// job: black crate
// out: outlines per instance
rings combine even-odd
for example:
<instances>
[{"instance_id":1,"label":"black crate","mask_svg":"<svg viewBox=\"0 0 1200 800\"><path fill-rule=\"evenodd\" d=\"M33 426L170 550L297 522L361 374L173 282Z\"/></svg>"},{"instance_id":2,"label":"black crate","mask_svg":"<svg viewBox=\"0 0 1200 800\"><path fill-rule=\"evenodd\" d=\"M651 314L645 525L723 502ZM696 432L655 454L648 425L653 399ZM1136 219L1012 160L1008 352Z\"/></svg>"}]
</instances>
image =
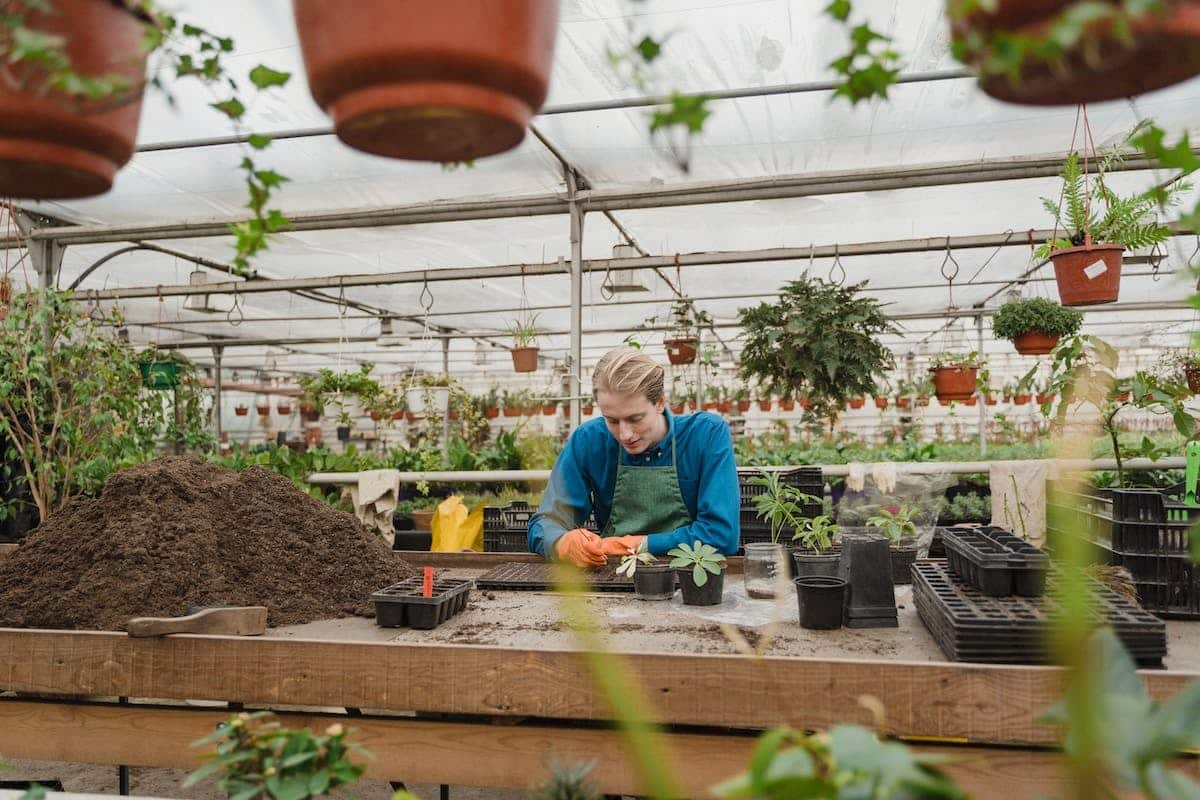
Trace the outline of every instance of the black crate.
<instances>
[{"instance_id":1,"label":"black crate","mask_svg":"<svg viewBox=\"0 0 1200 800\"><path fill-rule=\"evenodd\" d=\"M1144 608L1162 618L1200 620L1200 565L1195 564L1189 555L1164 555L1121 552L1093 542L1093 551L1099 556L1097 560L1128 569L1133 577L1138 593L1139 601Z\"/></svg>"},{"instance_id":2,"label":"black crate","mask_svg":"<svg viewBox=\"0 0 1200 800\"><path fill-rule=\"evenodd\" d=\"M824 498L824 481L820 467L800 467L781 474L781 479L784 484L797 488L801 492L819 498ZM753 508L753 498L764 494L766 490L763 486L749 483L750 479L758 476L758 472L750 473L738 473L741 504L743 508Z\"/></svg>"},{"instance_id":3,"label":"black crate","mask_svg":"<svg viewBox=\"0 0 1200 800\"><path fill-rule=\"evenodd\" d=\"M1191 527L1200 521L1200 509L1182 504L1182 491L1149 489L1108 489L1086 494L1059 490L1050 493L1052 515L1080 535L1118 551L1129 553L1184 554L1189 551L1189 534Z\"/></svg>"},{"instance_id":4,"label":"black crate","mask_svg":"<svg viewBox=\"0 0 1200 800\"><path fill-rule=\"evenodd\" d=\"M484 539L484 552L528 552L528 528L489 530L485 528L483 533Z\"/></svg>"},{"instance_id":5,"label":"black crate","mask_svg":"<svg viewBox=\"0 0 1200 800\"><path fill-rule=\"evenodd\" d=\"M466 579L435 578L431 597L422 597L423 578L418 576L406 579L373 593L370 598L375 606L377 626L386 627L410 627L418 629L433 629L466 608L473 581Z\"/></svg>"},{"instance_id":6,"label":"black crate","mask_svg":"<svg viewBox=\"0 0 1200 800\"><path fill-rule=\"evenodd\" d=\"M739 524L741 532L742 545L753 542L770 541L770 535L771 525L769 521L758 517L754 508L742 507L739 513ZM807 503L801 505L801 513L803 517L811 519L820 515L823 510L821 504ZM794 527L785 524L780 531L779 537L780 541L790 541L795 533Z\"/></svg>"},{"instance_id":7,"label":"black crate","mask_svg":"<svg viewBox=\"0 0 1200 800\"><path fill-rule=\"evenodd\" d=\"M1048 558L1042 551L1007 532L997 528L945 529L942 535L950 566L955 574L988 596L998 597L1011 595L1038 596L1043 590Z\"/></svg>"},{"instance_id":8,"label":"black crate","mask_svg":"<svg viewBox=\"0 0 1200 800\"><path fill-rule=\"evenodd\" d=\"M484 506L483 521L485 531L491 529L497 530L527 527L530 519L535 509L523 501L514 501L505 507L489 506Z\"/></svg>"}]
</instances>

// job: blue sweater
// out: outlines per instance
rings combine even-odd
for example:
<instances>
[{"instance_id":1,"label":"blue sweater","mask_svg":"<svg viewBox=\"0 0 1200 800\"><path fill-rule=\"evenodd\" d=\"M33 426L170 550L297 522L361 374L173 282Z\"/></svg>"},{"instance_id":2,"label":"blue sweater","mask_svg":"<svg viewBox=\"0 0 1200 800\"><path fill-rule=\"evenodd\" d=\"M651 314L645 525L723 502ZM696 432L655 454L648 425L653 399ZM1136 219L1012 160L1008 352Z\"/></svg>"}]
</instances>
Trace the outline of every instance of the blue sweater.
<instances>
[{"instance_id":1,"label":"blue sweater","mask_svg":"<svg viewBox=\"0 0 1200 800\"><path fill-rule=\"evenodd\" d=\"M671 438L676 440L676 469L683 501L694 522L671 531L648 531L647 547L653 555L663 555L677 544L699 540L730 556L738 550L740 537L740 497L730 429L720 416L705 412L676 416L666 409L667 436L644 453L630 457L608 431L603 417L587 421L572 433L555 464L538 511L531 518L528 531L529 550L551 558L555 541L567 531L583 526L592 511L602 532L610 517L618 463L636 466L667 466L671 464Z\"/></svg>"}]
</instances>

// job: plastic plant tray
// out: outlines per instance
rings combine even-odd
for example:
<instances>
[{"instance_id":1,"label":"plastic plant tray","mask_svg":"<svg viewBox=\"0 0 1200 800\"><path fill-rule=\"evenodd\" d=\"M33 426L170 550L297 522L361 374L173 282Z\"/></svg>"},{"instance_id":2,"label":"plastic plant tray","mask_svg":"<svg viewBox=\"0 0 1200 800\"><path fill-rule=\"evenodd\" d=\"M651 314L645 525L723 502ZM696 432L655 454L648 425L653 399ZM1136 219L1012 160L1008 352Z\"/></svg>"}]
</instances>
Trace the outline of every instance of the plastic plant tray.
<instances>
[{"instance_id":1,"label":"plastic plant tray","mask_svg":"<svg viewBox=\"0 0 1200 800\"><path fill-rule=\"evenodd\" d=\"M1050 663L1047 643L1053 618L1046 610L1046 598L992 597L957 579L944 563L918 560L913 567L913 596L918 614L946 656L952 660L991 663ZM1096 600L1092 613L1096 621L1109 623L1136 661L1147 666L1158 665L1166 654L1166 630L1163 622L1095 581L1091 586Z\"/></svg>"},{"instance_id":2,"label":"plastic plant tray","mask_svg":"<svg viewBox=\"0 0 1200 800\"><path fill-rule=\"evenodd\" d=\"M1200 519L1200 509L1187 506L1181 500L1182 486L1171 489L1109 489L1087 494L1058 490L1050 493L1051 507L1059 519L1081 534L1114 550L1127 553L1186 554L1189 549L1189 531Z\"/></svg>"},{"instance_id":3,"label":"plastic plant tray","mask_svg":"<svg viewBox=\"0 0 1200 800\"><path fill-rule=\"evenodd\" d=\"M423 597L423 578L418 576L409 578L373 593L370 598L375 606L377 626L386 627L411 627L417 629L433 629L466 608L472 583L469 579L438 578L433 581L432 597Z\"/></svg>"},{"instance_id":4,"label":"plastic plant tray","mask_svg":"<svg viewBox=\"0 0 1200 800\"><path fill-rule=\"evenodd\" d=\"M944 529L942 537L951 570L986 595L998 597L1012 595L1035 597L1042 593L1049 560L1045 553L1005 531L995 528Z\"/></svg>"},{"instance_id":5,"label":"plastic plant tray","mask_svg":"<svg viewBox=\"0 0 1200 800\"><path fill-rule=\"evenodd\" d=\"M490 530L484 528L484 552L528 552L528 528Z\"/></svg>"},{"instance_id":6,"label":"plastic plant tray","mask_svg":"<svg viewBox=\"0 0 1200 800\"><path fill-rule=\"evenodd\" d=\"M510 590L543 591L553 589L554 583L551 564L510 563L498 565L475 579L476 588L492 590ZM585 577L593 591L614 592L634 592L633 579L616 574L616 563L610 565L594 572L585 573Z\"/></svg>"}]
</instances>

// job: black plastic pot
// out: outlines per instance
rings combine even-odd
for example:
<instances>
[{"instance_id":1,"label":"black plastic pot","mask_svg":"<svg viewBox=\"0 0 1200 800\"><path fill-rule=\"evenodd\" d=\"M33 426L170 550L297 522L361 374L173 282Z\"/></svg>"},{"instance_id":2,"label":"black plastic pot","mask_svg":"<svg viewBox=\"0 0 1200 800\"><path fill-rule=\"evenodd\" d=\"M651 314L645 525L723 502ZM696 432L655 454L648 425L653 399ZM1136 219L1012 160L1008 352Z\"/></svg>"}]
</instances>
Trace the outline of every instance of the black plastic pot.
<instances>
[{"instance_id":1,"label":"black plastic pot","mask_svg":"<svg viewBox=\"0 0 1200 800\"><path fill-rule=\"evenodd\" d=\"M348 442L350 438L350 426L337 426L336 432L337 434L337 439L341 442Z\"/></svg>"},{"instance_id":2,"label":"black plastic pot","mask_svg":"<svg viewBox=\"0 0 1200 800\"><path fill-rule=\"evenodd\" d=\"M642 600L659 600L670 599L674 596L676 585L675 571L666 564L638 564L633 577L635 597ZM710 583L713 581L710 575Z\"/></svg>"},{"instance_id":3,"label":"black plastic pot","mask_svg":"<svg viewBox=\"0 0 1200 800\"><path fill-rule=\"evenodd\" d=\"M807 548L792 550L792 557L796 578L811 576L837 577L839 568L840 552L823 552L817 555Z\"/></svg>"},{"instance_id":4,"label":"black plastic pot","mask_svg":"<svg viewBox=\"0 0 1200 800\"><path fill-rule=\"evenodd\" d=\"M797 578L794 582L796 586L799 610L799 620L801 627L808 629L826 630L840 628L842 624L847 586L847 581L843 578L816 575Z\"/></svg>"},{"instance_id":5,"label":"black plastic pot","mask_svg":"<svg viewBox=\"0 0 1200 800\"><path fill-rule=\"evenodd\" d=\"M839 575L849 583L845 626L852 628L885 627L897 627L898 623L892 572L889 542L881 536L867 535L842 536L842 557L839 563Z\"/></svg>"},{"instance_id":6,"label":"black plastic pot","mask_svg":"<svg viewBox=\"0 0 1200 800\"><path fill-rule=\"evenodd\" d=\"M706 583L702 586L696 586L693 577L693 568L689 566L676 570L682 596L683 604L700 606L717 605L721 603L723 595L723 589L724 571L716 575L708 573Z\"/></svg>"},{"instance_id":7,"label":"black plastic pot","mask_svg":"<svg viewBox=\"0 0 1200 800\"><path fill-rule=\"evenodd\" d=\"M393 549L397 550L420 551L429 551L432 543L432 533L428 531L395 531Z\"/></svg>"}]
</instances>

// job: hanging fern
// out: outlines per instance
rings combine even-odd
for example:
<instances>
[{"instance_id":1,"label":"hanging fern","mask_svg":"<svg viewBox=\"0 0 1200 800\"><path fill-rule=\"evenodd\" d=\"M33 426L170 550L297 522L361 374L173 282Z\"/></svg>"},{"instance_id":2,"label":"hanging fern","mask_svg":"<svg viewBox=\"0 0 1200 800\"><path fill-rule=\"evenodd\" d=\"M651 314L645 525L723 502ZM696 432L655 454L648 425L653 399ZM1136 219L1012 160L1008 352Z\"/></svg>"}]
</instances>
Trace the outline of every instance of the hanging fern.
<instances>
[{"instance_id":1,"label":"hanging fern","mask_svg":"<svg viewBox=\"0 0 1200 800\"><path fill-rule=\"evenodd\" d=\"M1165 199L1164 207L1175 206L1192 185L1181 181L1172 184L1159 191L1154 188L1126 197L1120 197L1105 184L1102 175L1121 164L1123 156L1118 147L1108 153L1099 162L1099 175L1092 177L1090 188L1078 152L1068 154L1060 175L1063 183L1061 203L1045 197L1041 198L1043 206L1062 230L1062 235L1044 243L1035 252L1035 258L1046 259L1055 251L1083 245L1089 232L1094 243L1115 243L1130 249L1142 248L1165 242L1170 236L1170 230L1157 222L1156 215L1160 199Z\"/></svg>"}]
</instances>

